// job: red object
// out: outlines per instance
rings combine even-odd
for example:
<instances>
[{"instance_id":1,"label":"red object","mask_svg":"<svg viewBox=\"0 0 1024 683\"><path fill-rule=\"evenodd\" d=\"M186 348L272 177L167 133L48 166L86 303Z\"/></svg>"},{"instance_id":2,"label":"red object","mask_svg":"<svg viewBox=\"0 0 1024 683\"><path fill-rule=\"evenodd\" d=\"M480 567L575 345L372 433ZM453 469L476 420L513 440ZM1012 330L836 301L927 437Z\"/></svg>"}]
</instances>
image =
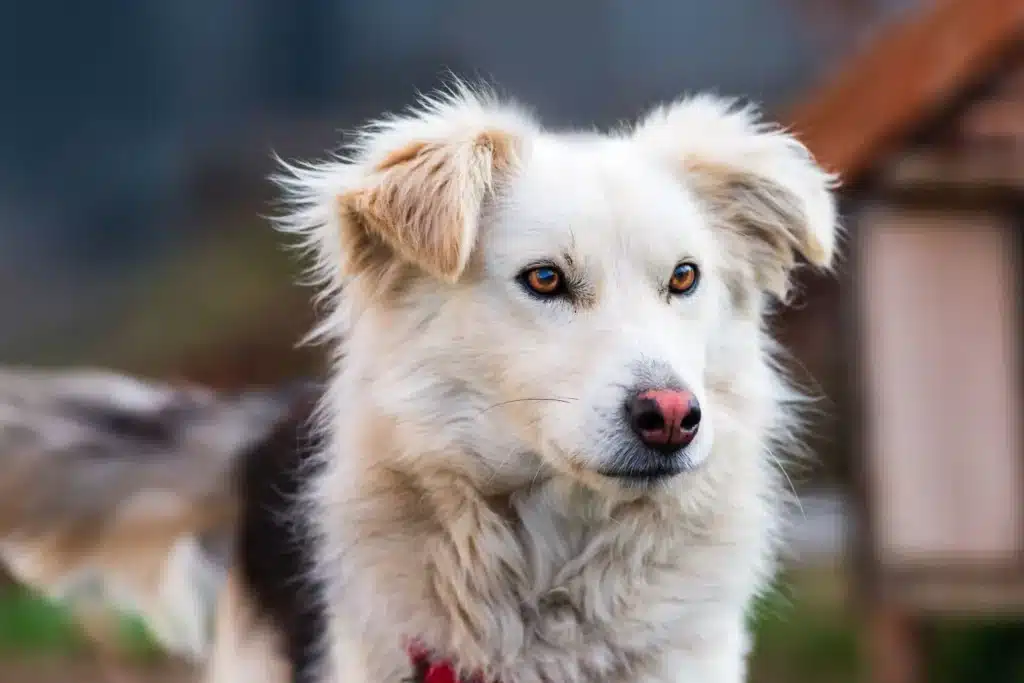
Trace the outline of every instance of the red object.
<instances>
[{"instance_id":1,"label":"red object","mask_svg":"<svg viewBox=\"0 0 1024 683\"><path fill-rule=\"evenodd\" d=\"M482 683L482 678L476 675L468 681L459 678L455 668L451 662L446 660L438 661L434 660L431 652L418 643L412 643L407 650L418 678L414 679L419 683Z\"/></svg>"},{"instance_id":2,"label":"red object","mask_svg":"<svg viewBox=\"0 0 1024 683\"><path fill-rule=\"evenodd\" d=\"M431 665L424 676L423 683L460 683L453 666L447 662L436 663Z\"/></svg>"}]
</instances>

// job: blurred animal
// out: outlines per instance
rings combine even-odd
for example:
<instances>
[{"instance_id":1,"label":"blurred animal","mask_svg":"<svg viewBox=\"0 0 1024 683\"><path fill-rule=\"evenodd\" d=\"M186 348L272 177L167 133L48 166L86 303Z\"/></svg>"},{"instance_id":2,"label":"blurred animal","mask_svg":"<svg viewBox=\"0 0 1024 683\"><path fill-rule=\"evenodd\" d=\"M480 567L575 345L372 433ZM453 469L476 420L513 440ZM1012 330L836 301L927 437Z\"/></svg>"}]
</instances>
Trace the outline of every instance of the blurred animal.
<instances>
[{"instance_id":1,"label":"blurred animal","mask_svg":"<svg viewBox=\"0 0 1024 683\"><path fill-rule=\"evenodd\" d=\"M293 203L281 226L306 240L328 308L317 334L331 343L339 359L318 412L319 441L304 457L254 472L249 490L274 499L275 481L286 484L285 517L254 514L240 526L263 530L261 552L239 557L222 599L209 677L213 681L424 681L737 683L746 677L746 608L771 576L784 502L776 458L794 443L799 396L778 372L764 322L773 302L785 299L797 253L821 269L832 263L837 231L831 179L796 140L746 109L712 97L692 97L657 109L634 126L610 133L550 133L519 107L458 85L408 112L371 122L340 159L289 167L281 182Z\"/></svg>"},{"instance_id":2,"label":"blurred animal","mask_svg":"<svg viewBox=\"0 0 1024 683\"><path fill-rule=\"evenodd\" d=\"M237 470L242 455L259 446L289 414L306 387L299 385L223 395L197 386L176 386L98 370L45 370L0 368L0 559L17 579L66 604L101 645L112 637L114 610L140 615L166 650L198 662L204 661L211 638L213 610L232 555L238 515Z\"/></svg>"}]
</instances>

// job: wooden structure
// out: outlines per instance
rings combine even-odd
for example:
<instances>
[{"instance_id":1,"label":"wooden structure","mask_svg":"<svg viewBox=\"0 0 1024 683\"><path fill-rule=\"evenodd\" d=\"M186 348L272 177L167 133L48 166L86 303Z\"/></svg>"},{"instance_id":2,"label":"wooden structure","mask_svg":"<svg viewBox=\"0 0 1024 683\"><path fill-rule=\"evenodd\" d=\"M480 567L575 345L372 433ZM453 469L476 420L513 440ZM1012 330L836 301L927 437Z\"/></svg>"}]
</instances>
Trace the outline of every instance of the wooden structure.
<instances>
[{"instance_id":1,"label":"wooden structure","mask_svg":"<svg viewBox=\"0 0 1024 683\"><path fill-rule=\"evenodd\" d=\"M848 443L858 482L855 556L868 629L873 681L901 683L920 679L915 624L927 615L1024 610L1024 382L1021 284L1024 272L1024 0L936 0L884 31L823 88L789 114L789 123L822 162L844 176L848 239L839 305L847 320L837 341L851 367Z\"/></svg>"}]
</instances>

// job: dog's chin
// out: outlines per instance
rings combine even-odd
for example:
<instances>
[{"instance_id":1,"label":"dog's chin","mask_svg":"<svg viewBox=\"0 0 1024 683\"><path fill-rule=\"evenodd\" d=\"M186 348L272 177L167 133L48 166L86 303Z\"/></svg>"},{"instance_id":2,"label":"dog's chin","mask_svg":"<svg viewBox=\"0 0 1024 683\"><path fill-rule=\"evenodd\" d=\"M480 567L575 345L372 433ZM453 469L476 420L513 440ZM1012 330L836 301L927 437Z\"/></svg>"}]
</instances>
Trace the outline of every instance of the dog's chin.
<instances>
[{"instance_id":1,"label":"dog's chin","mask_svg":"<svg viewBox=\"0 0 1024 683\"><path fill-rule=\"evenodd\" d=\"M615 497L622 495L632 498L647 491L667 488L683 479L686 475L700 468L707 456L707 443L702 440L692 444L678 453L668 456L637 443L627 443L613 452L580 457L579 451L553 449L544 454L552 475L565 476L590 489ZM536 476L532 480L535 484L541 477Z\"/></svg>"},{"instance_id":2,"label":"dog's chin","mask_svg":"<svg viewBox=\"0 0 1024 683\"><path fill-rule=\"evenodd\" d=\"M640 489L655 488L668 485L680 476L695 469L695 465L685 456L668 459L663 463L653 463L645 465L635 465L607 468L599 470L599 474L611 483L630 489Z\"/></svg>"},{"instance_id":3,"label":"dog's chin","mask_svg":"<svg viewBox=\"0 0 1024 683\"><path fill-rule=\"evenodd\" d=\"M667 486L685 475L698 469L705 459L704 444L695 442L676 454L667 455L639 445L630 448L625 458L621 453L606 466L600 468L596 471L602 478L615 485L629 489L646 489Z\"/></svg>"}]
</instances>

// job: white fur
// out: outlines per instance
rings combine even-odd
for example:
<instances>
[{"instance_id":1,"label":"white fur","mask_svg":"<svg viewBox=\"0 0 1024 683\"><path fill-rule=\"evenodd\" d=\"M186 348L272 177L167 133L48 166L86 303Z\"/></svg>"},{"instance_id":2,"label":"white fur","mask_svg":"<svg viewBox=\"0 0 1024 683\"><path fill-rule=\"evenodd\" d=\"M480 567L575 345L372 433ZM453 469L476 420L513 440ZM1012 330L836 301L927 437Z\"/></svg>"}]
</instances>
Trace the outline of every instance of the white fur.
<instances>
[{"instance_id":1,"label":"white fur","mask_svg":"<svg viewBox=\"0 0 1024 683\"><path fill-rule=\"evenodd\" d=\"M321 413L330 444L310 508L320 531L320 569L330 615L328 681L345 668L344 683L396 683L410 674L402 639L416 638L469 672L480 671L504 683L644 682L737 683L745 676L745 610L772 573L781 497L774 455L790 441L793 423L786 399L795 396L775 370L762 320L768 292L790 271L793 249L826 268L835 245L835 212L827 176L794 139L711 97L684 100L658 111L633 130L610 134L558 134L545 131L520 109L460 85L407 113L369 125L345 158L291 168L282 182L295 208L281 223L312 249L327 311L318 333L331 341L340 359ZM494 157L473 231L459 227L460 273L448 282L396 252L393 281L357 267L343 248L364 225L342 206L353 191L372 191L376 183L410 183L386 161L397 151L424 143L440 149L436 171L472 185L456 158L448 169L444 150L480 144ZM644 363L658 377L672 375L696 393L705 414L696 441L686 449L691 469L659 483L637 487L603 475L627 440L620 408ZM535 301L515 281L519 271L539 260L552 260L580 280L581 299L575 303ZM669 297L664 288L676 263L697 262L703 279L692 297ZM439 197L413 183L399 190L428 214Z\"/></svg>"}]
</instances>

